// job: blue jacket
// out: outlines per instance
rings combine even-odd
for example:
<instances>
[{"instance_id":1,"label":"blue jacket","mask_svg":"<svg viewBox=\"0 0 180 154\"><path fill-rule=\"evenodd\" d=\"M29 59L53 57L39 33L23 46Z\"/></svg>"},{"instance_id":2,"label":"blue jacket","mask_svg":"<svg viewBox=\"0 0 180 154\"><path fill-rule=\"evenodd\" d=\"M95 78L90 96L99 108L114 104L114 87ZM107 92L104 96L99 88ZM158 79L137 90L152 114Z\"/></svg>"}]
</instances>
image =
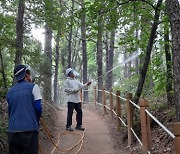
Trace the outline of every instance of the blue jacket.
<instances>
[{"instance_id":1,"label":"blue jacket","mask_svg":"<svg viewBox=\"0 0 180 154\"><path fill-rule=\"evenodd\" d=\"M19 82L10 89L7 94L6 99L7 97L8 107L9 122L8 127L8 132L16 132L21 131L19 132L28 131L38 131L38 121L34 105L34 97L32 93L32 92L34 85L35 84L27 82L25 81L21 81L23 82Z\"/></svg>"}]
</instances>

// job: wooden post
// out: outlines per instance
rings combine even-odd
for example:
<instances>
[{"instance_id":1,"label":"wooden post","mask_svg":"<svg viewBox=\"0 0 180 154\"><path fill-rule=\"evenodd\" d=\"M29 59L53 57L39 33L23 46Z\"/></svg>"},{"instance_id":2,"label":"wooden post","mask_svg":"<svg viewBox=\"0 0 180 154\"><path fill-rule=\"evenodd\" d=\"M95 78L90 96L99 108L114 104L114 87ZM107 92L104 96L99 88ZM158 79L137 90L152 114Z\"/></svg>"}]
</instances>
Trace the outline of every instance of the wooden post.
<instances>
[{"instance_id":1,"label":"wooden post","mask_svg":"<svg viewBox=\"0 0 180 154\"><path fill-rule=\"evenodd\" d=\"M96 107L96 86L94 86L94 104Z\"/></svg>"},{"instance_id":2,"label":"wooden post","mask_svg":"<svg viewBox=\"0 0 180 154\"><path fill-rule=\"evenodd\" d=\"M148 124L147 118L148 120L147 115L145 111L145 110L148 106L148 101L144 99L141 99L140 102L140 111L141 127L142 141L143 147L142 145L143 154L147 154L149 145L148 129L150 127L146 125Z\"/></svg>"},{"instance_id":3,"label":"wooden post","mask_svg":"<svg viewBox=\"0 0 180 154\"><path fill-rule=\"evenodd\" d=\"M175 136L174 141L175 150L175 154L179 154L180 152L180 122L177 122L173 124L173 131Z\"/></svg>"},{"instance_id":4,"label":"wooden post","mask_svg":"<svg viewBox=\"0 0 180 154\"><path fill-rule=\"evenodd\" d=\"M133 142L133 135L131 129L133 126L133 107L129 100L132 100L132 93L128 93L126 94L127 104L127 118L128 132L128 145L130 146Z\"/></svg>"},{"instance_id":5,"label":"wooden post","mask_svg":"<svg viewBox=\"0 0 180 154\"><path fill-rule=\"evenodd\" d=\"M106 103L105 90L105 88L103 88L102 93L102 101L104 114L106 114L106 106L105 108Z\"/></svg>"},{"instance_id":6,"label":"wooden post","mask_svg":"<svg viewBox=\"0 0 180 154\"><path fill-rule=\"evenodd\" d=\"M119 119L120 116L121 118L121 104L119 96L120 96L120 91L116 91L116 106L117 120L117 128L119 129L121 127L121 123Z\"/></svg>"},{"instance_id":7,"label":"wooden post","mask_svg":"<svg viewBox=\"0 0 180 154\"><path fill-rule=\"evenodd\" d=\"M112 88L110 91L110 111L111 117L113 120L113 101Z\"/></svg>"}]
</instances>

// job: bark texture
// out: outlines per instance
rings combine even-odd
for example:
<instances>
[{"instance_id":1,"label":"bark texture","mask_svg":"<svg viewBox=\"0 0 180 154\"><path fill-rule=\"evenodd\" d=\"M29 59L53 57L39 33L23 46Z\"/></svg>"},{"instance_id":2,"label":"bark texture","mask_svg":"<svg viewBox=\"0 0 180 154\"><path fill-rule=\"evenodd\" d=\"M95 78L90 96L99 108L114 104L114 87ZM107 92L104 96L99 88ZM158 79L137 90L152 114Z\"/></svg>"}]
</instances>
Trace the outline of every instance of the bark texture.
<instances>
[{"instance_id":1,"label":"bark texture","mask_svg":"<svg viewBox=\"0 0 180 154\"><path fill-rule=\"evenodd\" d=\"M107 62L108 60L107 64L107 68L106 71L108 72L106 76L106 89L109 90L112 88L113 75L113 71L110 70L113 68L114 51L114 47L115 37L115 30L112 30L111 32L110 41L110 45L107 57Z\"/></svg>"},{"instance_id":2,"label":"bark texture","mask_svg":"<svg viewBox=\"0 0 180 154\"><path fill-rule=\"evenodd\" d=\"M18 12L16 22L16 47L15 62L15 66L20 65L18 64L22 64L21 63L23 48L23 41L24 25L24 16L25 4L25 0L19 0L18 8Z\"/></svg>"},{"instance_id":3,"label":"bark texture","mask_svg":"<svg viewBox=\"0 0 180 154\"><path fill-rule=\"evenodd\" d=\"M167 10L169 16L170 26L171 24L172 42L172 50L173 64L174 82L174 93L175 99L176 111L176 115L177 121L180 121L180 10L179 1L177 0L166 0L166 4Z\"/></svg>"},{"instance_id":4,"label":"bark texture","mask_svg":"<svg viewBox=\"0 0 180 154\"><path fill-rule=\"evenodd\" d=\"M54 83L54 103L56 103L57 105L58 99L58 72L59 64L60 50L60 44L59 46L60 42L60 30L59 30L56 37L56 46L55 53L56 51L55 60L55 68Z\"/></svg>"},{"instance_id":5,"label":"bark texture","mask_svg":"<svg viewBox=\"0 0 180 154\"><path fill-rule=\"evenodd\" d=\"M98 90L102 90L103 85L102 76L102 52L103 52L102 43L103 30L102 25L102 16L103 15L99 14L98 19L98 27L97 42L97 53L96 57L97 61L97 66L98 64L97 68L98 84ZM101 103L102 99L102 92L100 91L98 91L98 102Z\"/></svg>"},{"instance_id":6,"label":"bark texture","mask_svg":"<svg viewBox=\"0 0 180 154\"><path fill-rule=\"evenodd\" d=\"M70 28L69 36L68 45L68 66L69 68L72 67L72 63L71 65L72 61L72 42L73 28L73 23L74 15L73 17L74 13L74 0L72 0L71 15L71 21L70 25L71 23Z\"/></svg>"},{"instance_id":7,"label":"bark texture","mask_svg":"<svg viewBox=\"0 0 180 154\"><path fill-rule=\"evenodd\" d=\"M87 74L87 50L86 35L86 14L85 1L83 0L81 0L82 13L81 22L81 29L82 45L82 54L83 70L83 83L86 83L88 81ZM83 100L85 102L89 101L88 100L88 91L84 91Z\"/></svg>"},{"instance_id":8,"label":"bark texture","mask_svg":"<svg viewBox=\"0 0 180 154\"><path fill-rule=\"evenodd\" d=\"M1 71L2 75L4 84L4 88L7 88L7 81L5 72L3 60L2 51L0 49L0 57Z\"/></svg>"},{"instance_id":9,"label":"bark texture","mask_svg":"<svg viewBox=\"0 0 180 154\"><path fill-rule=\"evenodd\" d=\"M44 99L51 102L52 100L52 31L46 24L45 29L45 47L44 49L45 55L43 72L44 76L43 74L44 79L43 94Z\"/></svg>"},{"instance_id":10,"label":"bark texture","mask_svg":"<svg viewBox=\"0 0 180 154\"><path fill-rule=\"evenodd\" d=\"M169 42L170 44L169 37L169 29L167 29L166 31L165 29L164 36L165 43L164 48L165 48L166 64L167 72L166 76L167 80L166 86L167 100L169 105L172 105L173 103L173 89L172 82L173 84L172 68L172 60L171 56Z\"/></svg>"}]
</instances>

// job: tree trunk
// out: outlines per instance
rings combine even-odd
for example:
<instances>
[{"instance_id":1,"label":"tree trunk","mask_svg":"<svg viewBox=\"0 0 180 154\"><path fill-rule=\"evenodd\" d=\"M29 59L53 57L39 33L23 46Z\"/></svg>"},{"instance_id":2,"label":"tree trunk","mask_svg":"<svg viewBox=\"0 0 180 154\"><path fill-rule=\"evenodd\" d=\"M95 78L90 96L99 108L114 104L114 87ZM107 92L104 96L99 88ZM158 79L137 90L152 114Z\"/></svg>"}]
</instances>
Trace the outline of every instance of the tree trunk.
<instances>
[{"instance_id":1,"label":"tree trunk","mask_svg":"<svg viewBox=\"0 0 180 154\"><path fill-rule=\"evenodd\" d=\"M85 1L83 0L81 0L82 11L81 24L81 28L82 44L82 53L83 69L83 83L86 83L88 81L87 76L87 51L86 36L86 14ZM83 95L84 93L83 98L84 102L88 102L88 91L84 91Z\"/></svg>"},{"instance_id":2,"label":"tree trunk","mask_svg":"<svg viewBox=\"0 0 180 154\"><path fill-rule=\"evenodd\" d=\"M15 66L20 65L18 64L22 64L21 63L23 48L23 41L24 25L24 18L23 20L24 16L25 4L25 0L19 0L18 11L16 23L16 36L17 34L16 41L16 47L15 62Z\"/></svg>"},{"instance_id":3,"label":"tree trunk","mask_svg":"<svg viewBox=\"0 0 180 154\"><path fill-rule=\"evenodd\" d=\"M128 63L128 78L131 78L132 74L132 71L131 73L132 69L132 62L130 60Z\"/></svg>"},{"instance_id":4,"label":"tree trunk","mask_svg":"<svg viewBox=\"0 0 180 154\"><path fill-rule=\"evenodd\" d=\"M162 0L158 0L157 5L155 11L154 21L152 25L150 36L147 47L146 48L146 53L143 66L141 71L140 72L140 78L139 80L137 89L135 94L134 101L137 104L139 100L139 98L141 95L145 79L147 73L148 67L150 61L150 57L154 41L158 24L160 13L160 9L162 2Z\"/></svg>"},{"instance_id":5,"label":"tree trunk","mask_svg":"<svg viewBox=\"0 0 180 154\"><path fill-rule=\"evenodd\" d=\"M136 57L135 60L135 73L136 75L139 74L139 57ZM136 29L136 39L140 38L139 37L139 31L137 27ZM139 51L140 50L138 46L136 46L136 51Z\"/></svg>"},{"instance_id":6,"label":"tree trunk","mask_svg":"<svg viewBox=\"0 0 180 154\"><path fill-rule=\"evenodd\" d=\"M54 103L56 103L57 105L58 101L57 99L58 97L58 75L59 61L59 56L60 44L59 46L60 40L60 31L59 29L57 34L56 41L56 47L55 51L56 49L55 53L56 51L55 62L55 68L54 83Z\"/></svg>"},{"instance_id":7,"label":"tree trunk","mask_svg":"<svg viewBox=\"0 0 180 154\"><path fill-rule=\"evenodd\" d=\"M114 50L115 35L115 30L113 30L111 31L110 42L110 48L108 54L108 60L107 64L108 64L107 68L107 72L108 72L106 76L106 89L109 90L112 88L113 75L113 71L111 71L113 67Z\"/></svg>"},{"instance_id":8,"label":"tree trunk","mask_svg":"<svg viewBox=\"0 0 180 154\"><path fill-rule=\"evenodd\" d=\"M173 103L173 90L172 86L173 88L172 84L173 80L172 71L172 63L170 50L169 41L169 29L165 29L164 32L164 37L165 45L164 43L165 51L166 61L167 73L167 77L166 75L167 79L166 88L167 97L168 105L172 105Z\"/></svg>"},{"instance_id":9,"label":"tree trunk","mask_svg":"<svg viewBox=\"0 0 180 154\"><path fill-rule=\"evenodd\" d=\"M177 0L166 0L166 4L167 10L169 17L171 27L172 39L172 50L173 64L174 82L175 102L176 108L176 115L177 121L180 121L180 42L180 10L179 1Z\"/></svg>"},{"instance_id":10,"label":"tree trunk","mask_svg":"<svg viewBox=\"0 0 180 154\"><path fill-rule=\"evenodd\" d=\"M0 57L1 67L3 79L4 84L4 88L7 88L7 81L4 68L3 58L1 48L0 51Z\"/></svg>"},{"instance_id":11,"label":"tree trunk","mask_svg":"<svg viewBox=\"0 0 180 154\"><path fill-rule=\"evenodd\" d=\"M68 66L69 68L73 66L70 65L72 65L71 63L72 61L72 57L71 59L72 55L71 57L72 51L72 39L73 27L73 23L74 15L73 17L74 13L74 0L72 0L71 15L70 31L69 33L68 48Z\"/></svg>"},{"instance_id":12,"label":"tree trunk","mask_svg":"<svg viewBox=\"0 0 180 154\"><path fill-rule=\"evenodd\" d=\"M139 29L136 25L136 21L139 20L139 19L136 6L134 6L134 13L133 11L134 15L134 26L136 27L135 30L135 36L138 41L139 39ZM136 57L134 61L135 71L135 75L139 74L139 66L138 68L139 64L139 57ZM140 51L139 50L139 48L137 44L135 47L136 48L136 52Z\"/></svg>"},{"instance_id":13,"label":"tree trunk","mask_svg":"<svg viewBox=\"0 0 180 154\"><path fill-rule=\"evenodd\" d=\"M124 78L126 79L128 76L128 67L126 62L124 65ZM128 59L127 58L126 48L124 51L124 60Z\"/></svg>"},{"instance_id":14,"label":"tree trunk","mask_svg":"<svg viewBox=\"0 0 180 154\"><path fill-rule=\"evenodd\" d=\"M65 76L67 76L65 74L66 70L65 63L65 49L63 49L65 48L61 49L61 59L62 71Z\"/></svg>"},{"instance_id":15,"label":"tree trunk","mask_svg":"<svg viewBox=\"0 0 180 154\"><path fill-rule=\"evenodd\" d=\"M106 57L106 72L108 72L109 60L109 33L110 32L106 31L105 43ZM107 88L107 80L106 82L106 90Z\"/></svg>"},{"instance_id":16,"label":"tree trunk","mask_svg":"<svg viewBox=\"0 0 180 154\"><path fill-rule=\"evenodd\" d=\"M52 31L46 24L45 29L45 46L44 50L45 54L44 65L44 81L43 96L45 100L50 101L52 100Z\"/></svg>"},{"instance_id":17,"label":"tree trunk","mask_svg":"<svg viewBox=\"0 0 180 154\"><path fill-rule=\"evenodd\" d=\"M97 68L98 83L98 90L102 90L103 83L102 78L102 70L103 72L102 67L102 50L103 52L102 43L103 30L102 25L102 16L99 12L98 19L98 27L97 42L97 56L96 54L98 69ZM101 103L102 101L102 92L100 91L98 91L98 102Z\"/></svg>"}]
</instances>

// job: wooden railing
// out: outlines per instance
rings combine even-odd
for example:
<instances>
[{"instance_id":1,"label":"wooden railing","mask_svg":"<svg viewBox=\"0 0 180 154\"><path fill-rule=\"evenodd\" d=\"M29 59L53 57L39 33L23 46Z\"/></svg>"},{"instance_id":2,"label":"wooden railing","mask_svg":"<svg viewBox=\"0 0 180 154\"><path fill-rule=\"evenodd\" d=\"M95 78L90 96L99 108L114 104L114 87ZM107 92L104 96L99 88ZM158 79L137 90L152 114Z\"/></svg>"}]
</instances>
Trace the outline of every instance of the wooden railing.
<instances>
[{"instance_id":1,"label":"wooden railing","mask_svg":"<svg viewBox=\"0 0 180 154\"><path fill-rule=\"evenodd\" d=\"M110 92L105 90L105 89L101 90L97 90L94 86L93 93L93 101L95 106L99 105L103 108L103 112L106 114L108 109L109 110L111 118L115 118L113 117L116 116L117 122L117 128L121 128L122 124L126 127L127 127L128 139L128 144L130 147L133 143L133 137L135 137L141 146L144 154L151 153L152 146L151 131L151 125L150 120L154 120L167 134L173 138L174 142L175 152L176 154L180 154L180 122L174 123L173 126L173 130L174 134L168 130L165 126L154 117L147 109L149 105L147 100L145 99L140 99L139 104L139 105L135 104L132 100L132 94L127 92L125 98L121 97L120 92L121 91L116 91L116 94L113 93L112 90ZM138 136L133 129L134 117L134 108L138 109L140 114L141 132L141 140ZM127 125L126 123L122 118L122 101L126 101L125 105L127 110ZM102 103L97 102L97 91L101 91L102 93ZM110 95L109 96L109 102L110 100L109 106L107 105L106 94ZM113 97L115 97L116 108L116 112L114 109L114 104Z\"/></svg>"}]
</instances>

